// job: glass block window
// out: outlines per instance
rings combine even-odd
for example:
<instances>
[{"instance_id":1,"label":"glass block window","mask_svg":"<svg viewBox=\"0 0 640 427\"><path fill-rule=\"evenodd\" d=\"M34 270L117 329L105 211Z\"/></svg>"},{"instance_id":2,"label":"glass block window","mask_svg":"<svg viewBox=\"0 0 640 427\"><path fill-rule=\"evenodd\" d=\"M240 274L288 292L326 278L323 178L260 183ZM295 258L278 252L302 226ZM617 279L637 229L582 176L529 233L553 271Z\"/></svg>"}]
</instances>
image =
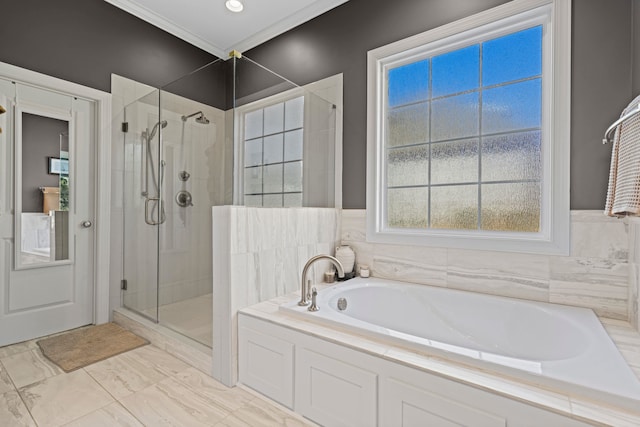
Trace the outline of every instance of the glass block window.
<instances>
[{"instance_id":1,"label":"glass block window","mask_svg":"<svg viewBox=\"0 0 640 427\"><path fill-rule=\"evenodd\" d=\"M423 228L538 232L540 228L541 135L542 121L542 24L388 69L385 148L387 161L386 189L387 195L387 226L394 228Z\"/></svg>"},{"instance_id":2,"label":"glass block window","mask_svg":"<svg viewBox=\"0 0 640 427\"><path fill-rule=\"evenodd\" d=\"M369 51L368 59L367 239L375 242L421 244L433 246L494 249L549 253L568 252L569 204L570 37L570 5L564 0L535 1L523 0L505 4L457 22Z\"/></svg>"},{"instance_id":3,"label":"glass block window","mask_svg":"<svg viewBox=\"0 0 640 427\"><path fill-rule=\"evenodd\" d=\"M244 205L249 206L276 207L291 207L302 206L303 174L304 96L292 99L249 112L244 115L244 178L243 183Z\"/></svg>"}]
</instances>

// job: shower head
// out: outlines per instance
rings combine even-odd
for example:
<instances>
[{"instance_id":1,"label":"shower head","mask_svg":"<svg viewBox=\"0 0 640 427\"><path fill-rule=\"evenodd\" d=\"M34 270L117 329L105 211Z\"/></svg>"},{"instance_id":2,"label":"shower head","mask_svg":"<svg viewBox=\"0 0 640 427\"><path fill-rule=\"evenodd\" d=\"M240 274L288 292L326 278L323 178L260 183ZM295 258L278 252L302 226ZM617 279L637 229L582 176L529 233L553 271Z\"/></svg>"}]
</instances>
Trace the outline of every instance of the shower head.
<instances>
[{"instance_id":1,"label":"shower head","mask_svg":"<svg viewBox=\"0 0 640 427\"><path fill-rule=\"evenodd\" d=\"M155 124L147 139L150 140L154 137L158 129L158 126L160 126L164 129L167 125L168 124L166 120L162 120L164 121L160 121Z\"/></svg>"},{"instance_id":2,"label":"shower head","mask_svg":"<svg viewBox=\"0 0 640 427\"><path fill-rule=\"evenodd\" d=\"M208 119L202 114L194 120L196 121L196 122L201 124L205 124L206 125L210 123L209 119Z\"/></svg>"},{"instance_id":3,"label":"shower head","mask_svg":"<svg viewBox=\"0 0 640 427\"><path fill-rule=\"evenodd\" d=\"M198 112L188 115L184 115L181 117L183 121L184 122L185 122L190 118L194 116L199 115L198 116L195 120L197 123L206 125L210 123L209 119L207 119L204 115L202 111L198 111Z\"/></svg>"}]
</instances>

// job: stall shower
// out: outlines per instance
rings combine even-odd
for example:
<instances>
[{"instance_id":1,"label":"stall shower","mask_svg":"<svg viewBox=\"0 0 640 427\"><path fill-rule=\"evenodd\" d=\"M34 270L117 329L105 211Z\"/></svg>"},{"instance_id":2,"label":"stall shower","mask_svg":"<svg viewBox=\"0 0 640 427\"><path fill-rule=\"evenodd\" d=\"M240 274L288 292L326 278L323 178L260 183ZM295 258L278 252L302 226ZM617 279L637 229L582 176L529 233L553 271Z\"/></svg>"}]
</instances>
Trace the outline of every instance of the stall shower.
<instances>
[{"instance_id":1,"label":"stall shower","mask_svg":"<svg viewBox=\"0 0 640 427\"><path fill-rule=\"evenodd\" d=\"M213 347L214 297L213 292L211 207L243 203L252 206L333 207L334 189L341 184L335 181L335 136L336 105L279 76L247 58L234 58L229 61L218 60L160 89L148 88L143 96L126 105L117 125L122 143L122 306L207 347Z\"/></svg>"}]
</instances>

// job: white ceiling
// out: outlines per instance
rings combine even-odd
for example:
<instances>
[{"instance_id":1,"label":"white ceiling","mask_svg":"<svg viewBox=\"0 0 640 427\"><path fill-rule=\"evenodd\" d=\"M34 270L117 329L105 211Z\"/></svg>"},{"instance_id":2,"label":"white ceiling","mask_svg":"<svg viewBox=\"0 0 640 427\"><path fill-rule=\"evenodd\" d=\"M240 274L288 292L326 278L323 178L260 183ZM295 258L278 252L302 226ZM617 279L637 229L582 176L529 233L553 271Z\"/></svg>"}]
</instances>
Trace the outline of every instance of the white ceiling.
<instances>
[{"instance_id":1,"label":"white ceiling","mask_svg":"<svg viewBox=\"0 0 640 427\"><path fill-rule=\"evenodd\" d=\"M242 0L245 9L239 13L234 13L226 9L224 0L104 0L109 3L126 11L194 45L219 57L226 59L231 49L243 52L264 42L349 0Z\"/></svg>"}]
</instances>

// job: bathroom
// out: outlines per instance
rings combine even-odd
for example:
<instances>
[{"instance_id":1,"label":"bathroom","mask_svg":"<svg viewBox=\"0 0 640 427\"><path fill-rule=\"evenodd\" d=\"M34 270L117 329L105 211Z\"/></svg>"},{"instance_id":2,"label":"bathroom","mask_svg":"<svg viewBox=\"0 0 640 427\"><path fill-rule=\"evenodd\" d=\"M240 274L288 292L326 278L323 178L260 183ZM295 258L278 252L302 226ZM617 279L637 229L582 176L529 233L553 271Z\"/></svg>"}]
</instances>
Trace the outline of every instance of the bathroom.
<instances>
[{"instance_id":1,"label":"bathroom","mask_svg":"<svg viewBox=\"0 0 640 427\"><path fill-rule=\"evenodd\" d=\"M227 265L228 280L248 281L256 277L251 268L244 268L243 275L234 273L230 265L257 265L266 275L259 287L225 297L213 298L214 328L221 327L210 343L185 343L185 348L213 347L214 376L231 386L238 355L233 351L236 335L222 336L224 331L233 330L234 310L299 289L300 272L306 260L317 253L331 253L338 243L349 244L356 252L358 263L370 265L373 276L450 287L484 293L593 308L600 316L637 325L630 313L637 313L637 295L634 223L602 216L606 194L611 146L601 144L602 134L640 89L640 66L633 47L638 45L637 17L640 9L636 1L573 1L571 25L571 70L570 170L571 246L569 256L534 255L454 248L444 249L372 243L366 241L367 173L367 52L374 49L499 5L504 1L460 2L403 2L400 10L387 2L350 0L318 17L243 53L246 57L302 86L341 74L341 149L335 156L342 164L336 206L341 211L318 209L306 217L290 218L288 223L276 217L281 211L241 213L241 208L221 208L213 213L246 225L246 231L270 223L261 232L266 240L277 240L279 223L285 234L293 223L300 230L316 230L325 240L293 240L278 247L248 242L244 247L228 240L213 248L213 269L194 279L189 295L201 294L197 280L212 277L214 295ZM217 59L216 57L98 0L79 5L66 1L47 6L27 1L4 6L15 19L2 30L0 61L99 89L114 95L112 73L157 89ZM122 299L123 265L117 189L122 188L121 171L114 155L109 168L115 173L103 173L109 185L111 219L106 257L109 261L98 268L102 278L107 277L107 312L130 304ZM214 126L195 123L196 115L184 123L180 116L194 113L212 103L200 101L198 109L171 108L175 115L168 123L163 138L179 140L182 123L207 132ZM113 141L122 141L121 122L114 117L111 132ZM280 264L283 252L295 255L298 264L291 268ZM149 93L142 89L121 102L123 107ZM14 37L28 24L35 38ZM214 124L227 119L212 112L203 114ZM215 204L230 205L234 195L225 194ZM231 246L229 258L215 255L227 245ZM193 208L202 208L200 196L193 198ZM181 293L169 284L164 295ZM231 343L226 347L214 345L216 338ZM279 289L277 281L287 276L287 285ZM188 190L197 177L193 175L184 184ZM152 120L139 130L154 127ZM175 191L184 182L176 180ZM33 17L31 8L41 10ZM200 364L212 363L201 357ZM226 223L223 218L212 227ZM2 194L7 195L8 180Z\"/></svg>"}]
</instances>

